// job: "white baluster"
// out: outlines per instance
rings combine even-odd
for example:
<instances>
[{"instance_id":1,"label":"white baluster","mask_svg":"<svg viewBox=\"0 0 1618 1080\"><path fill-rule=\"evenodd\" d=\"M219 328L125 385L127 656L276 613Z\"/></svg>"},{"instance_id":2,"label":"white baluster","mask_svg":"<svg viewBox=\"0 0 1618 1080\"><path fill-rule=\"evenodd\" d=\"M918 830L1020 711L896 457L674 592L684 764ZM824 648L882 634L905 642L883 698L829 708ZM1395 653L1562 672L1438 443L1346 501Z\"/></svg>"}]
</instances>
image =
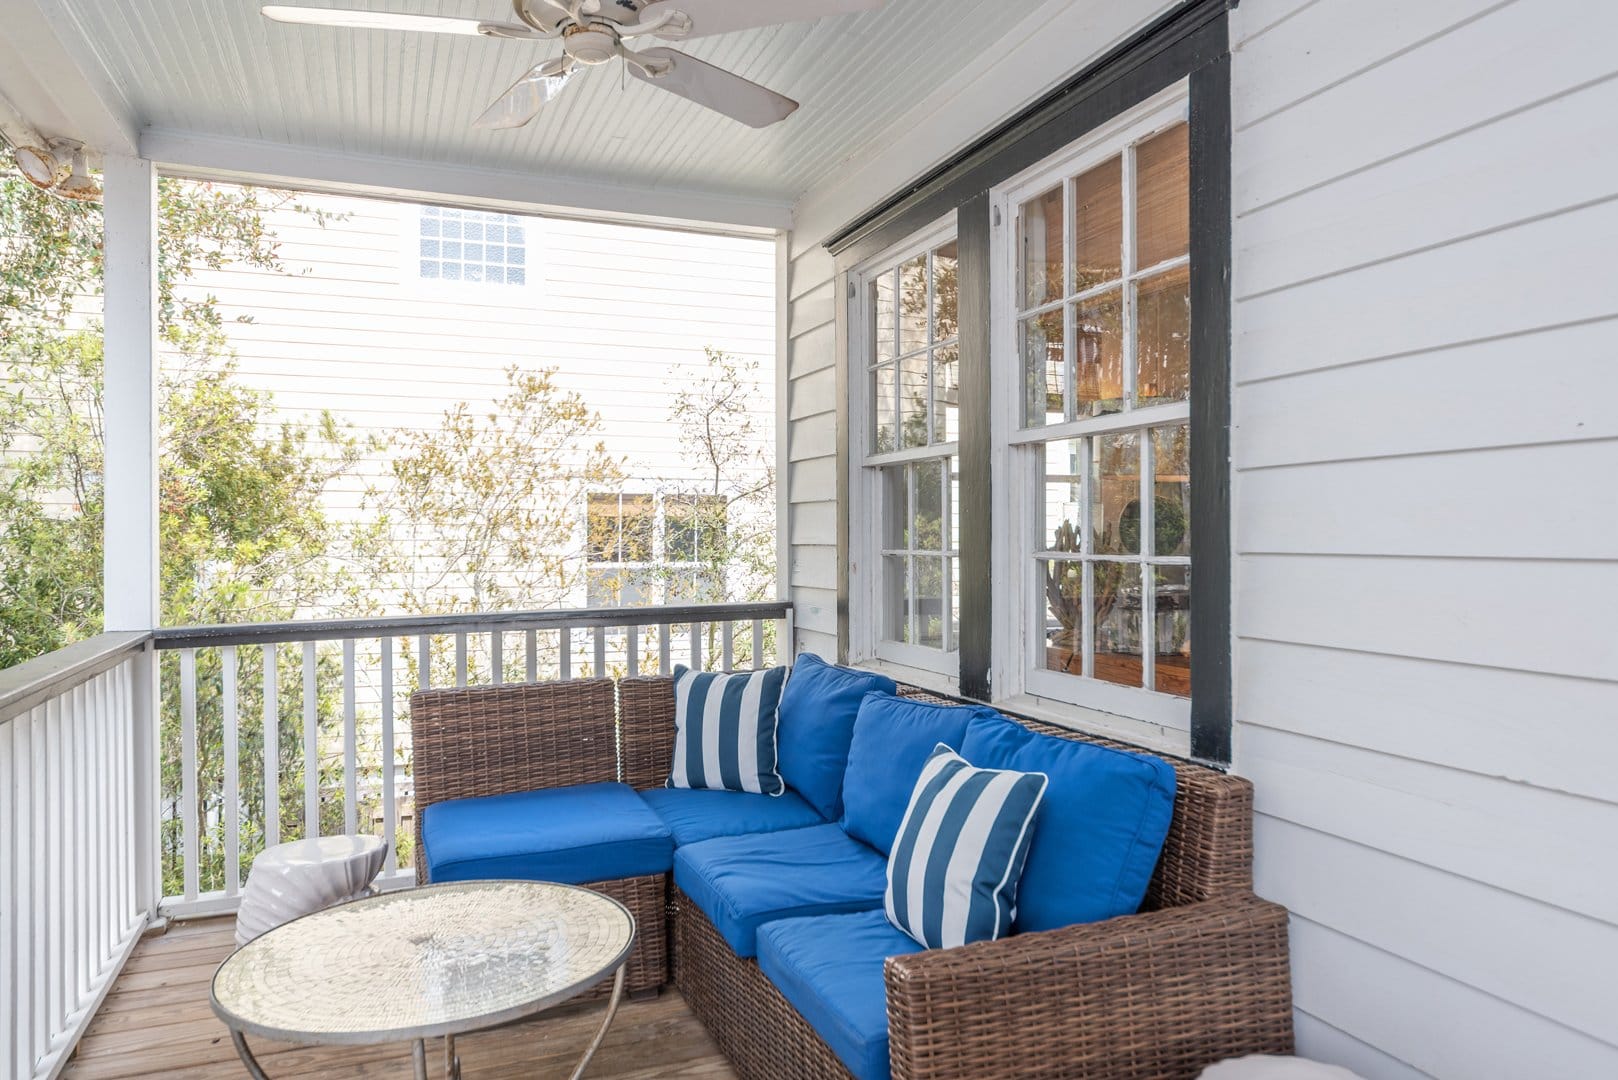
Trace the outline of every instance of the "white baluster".
<instances>
[{"instance_id":1,"label":"white baluster","mask_svg":"<svg viewBox=\"0 0 1618 1080\"><path fill-rule=\"evenodd\" d=\"M224 811L223 815L225 860L224 887L227 896L238 895L240 884L240 816L237 650L234 646L226 646L221 649L222 741L224 777L223 788Z\"/></svg>"}]
</instances>

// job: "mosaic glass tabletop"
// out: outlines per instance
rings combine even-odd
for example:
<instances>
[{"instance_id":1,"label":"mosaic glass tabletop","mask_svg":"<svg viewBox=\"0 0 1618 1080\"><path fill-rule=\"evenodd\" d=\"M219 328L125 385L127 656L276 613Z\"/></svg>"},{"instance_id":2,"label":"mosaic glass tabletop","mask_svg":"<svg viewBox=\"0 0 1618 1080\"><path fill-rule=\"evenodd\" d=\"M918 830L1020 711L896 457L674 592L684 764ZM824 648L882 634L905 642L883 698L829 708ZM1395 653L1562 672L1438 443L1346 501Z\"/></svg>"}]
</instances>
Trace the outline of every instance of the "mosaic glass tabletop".
<instances>
[{"instance_id":1,"label":"mosaic glass tabletop","mask_svg":"<svg viewBox=\"0 0 1618 1080\"><path fill-rule=\"evenodd\" d=\"M294 920L255 939L228 958L213 978L212 997L215 1010L233 1029L274 1039L320 1043L365 1043L424 1038L469 1031L521 1018L582 993L613 973L625 961L635 935L634 917L618 902L582 888L539 882L495 881L436 885L355 901Z\"/></svg>"}]
</instances>

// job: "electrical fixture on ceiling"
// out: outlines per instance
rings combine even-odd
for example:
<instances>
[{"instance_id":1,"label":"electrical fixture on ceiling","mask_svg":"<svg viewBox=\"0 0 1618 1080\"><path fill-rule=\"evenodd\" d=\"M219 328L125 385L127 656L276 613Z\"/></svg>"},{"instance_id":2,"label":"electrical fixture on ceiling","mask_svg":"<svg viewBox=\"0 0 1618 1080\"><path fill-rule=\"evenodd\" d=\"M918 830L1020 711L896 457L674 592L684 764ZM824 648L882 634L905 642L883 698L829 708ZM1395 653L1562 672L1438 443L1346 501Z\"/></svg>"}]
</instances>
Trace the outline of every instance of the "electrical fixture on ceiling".
<instances>
[{"instance_id":1,"label":"electrical fixture on ceiling","mask_svg":"<svg viewBox=\"0 0 1618 1080\"><path fill-rule=\"evenodd\" d=\"M262 15L279 22L366 29L390 29L538 41L561 41L562 55L539 62L479 116L472 126L487 129L519 128L530 122L579 70L621 58L631 76L759 129L787 118L799 103L742 77L665 46L631 51L624 42L645 36L669 40L685 40L778 24L870 10L883 6L886 0L511 0L517 24L472 19L283 5L265 5Z\"/></svg>"},{"instance_id":2,"label":"electrical fixture on ceiling","mask_svg":"<svg viewBox=\"0 0 1618 1080\"><path fill-rule=\"evenodd\" d=\"M35 186L58 196L75 201L99 201L103 191L90 174L85 150L82 144L72 140L54 139L45 146L21 145L13 146L13 157L22 176Z\"/></svg>"}]
</instances>

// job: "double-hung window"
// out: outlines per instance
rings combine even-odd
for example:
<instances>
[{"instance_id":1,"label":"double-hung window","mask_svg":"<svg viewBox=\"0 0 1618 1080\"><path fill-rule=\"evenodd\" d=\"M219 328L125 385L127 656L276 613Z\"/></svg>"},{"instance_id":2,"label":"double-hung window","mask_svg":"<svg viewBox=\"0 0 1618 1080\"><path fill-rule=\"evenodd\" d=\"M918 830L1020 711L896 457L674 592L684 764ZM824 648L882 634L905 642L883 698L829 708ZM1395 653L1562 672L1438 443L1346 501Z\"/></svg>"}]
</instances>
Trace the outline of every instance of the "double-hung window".
<instances>
[{"instance_id":1,"label":"double-hung window","mask_svg":"<svg viewBox=\"0 0 1618 1080\"><path fill-rule=\"evenodd\" d=\"M960 570L956 543L960 396L957 326L957 252L952 222L884 255L857 272L850 340L853 377L851 412L857 427L852 439L851 600L858 610L851 652L858 660L877 659L954 678L958 671L959 610L956 583Z\"/></svg>"},{"instance_id":2,"label":"double-hung window","mask_svg":"<svg viewBox=\"0 0 1618 1080\"><path fill-rule=\"evenodd\" d=\"M1188 727L1190 682L1190 303L1188 127L1183 89L1153 100L998 191L998 207L1008 224L996 288L995 387L1006 528L997 559L1008 588L1008 630L997 639L996 695L1051 699L1180 730Z\"/></svg>"}]
</instances>

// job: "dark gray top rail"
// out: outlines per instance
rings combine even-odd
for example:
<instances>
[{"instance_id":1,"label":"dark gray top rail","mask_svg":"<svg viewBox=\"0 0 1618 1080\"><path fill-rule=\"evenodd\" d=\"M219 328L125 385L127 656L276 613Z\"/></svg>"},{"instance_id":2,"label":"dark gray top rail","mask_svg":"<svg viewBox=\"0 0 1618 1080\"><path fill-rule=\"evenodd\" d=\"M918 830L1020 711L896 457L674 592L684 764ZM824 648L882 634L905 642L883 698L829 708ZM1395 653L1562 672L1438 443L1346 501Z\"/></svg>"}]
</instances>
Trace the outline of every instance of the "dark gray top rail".
<instances>
[{"instance_id":1,"label":"dark gray top rail","mask_svg":"<svg viewBox=\"0 0 1618 1080\"><path fill-rule=\"evenodd\" d=\"M176 649L445 633L634 627L781 619L790 615L791 603L783 601L731 604L497 612L474 612L429 616L411 616L163 628L154 632L157 649Z\"/></svg>"},{"instance_id":2,"label":"dark gray top rail","mask_svg":"<svg viewBox=\"0 0 1618 1080\"><path fill-rule=\"evenodd\" d=\"M141 651L153 635L149 632L114 632L96 636L0 671L0 723L5 723L120 664L131 654Z\"/></svg>"}]
</instances>

